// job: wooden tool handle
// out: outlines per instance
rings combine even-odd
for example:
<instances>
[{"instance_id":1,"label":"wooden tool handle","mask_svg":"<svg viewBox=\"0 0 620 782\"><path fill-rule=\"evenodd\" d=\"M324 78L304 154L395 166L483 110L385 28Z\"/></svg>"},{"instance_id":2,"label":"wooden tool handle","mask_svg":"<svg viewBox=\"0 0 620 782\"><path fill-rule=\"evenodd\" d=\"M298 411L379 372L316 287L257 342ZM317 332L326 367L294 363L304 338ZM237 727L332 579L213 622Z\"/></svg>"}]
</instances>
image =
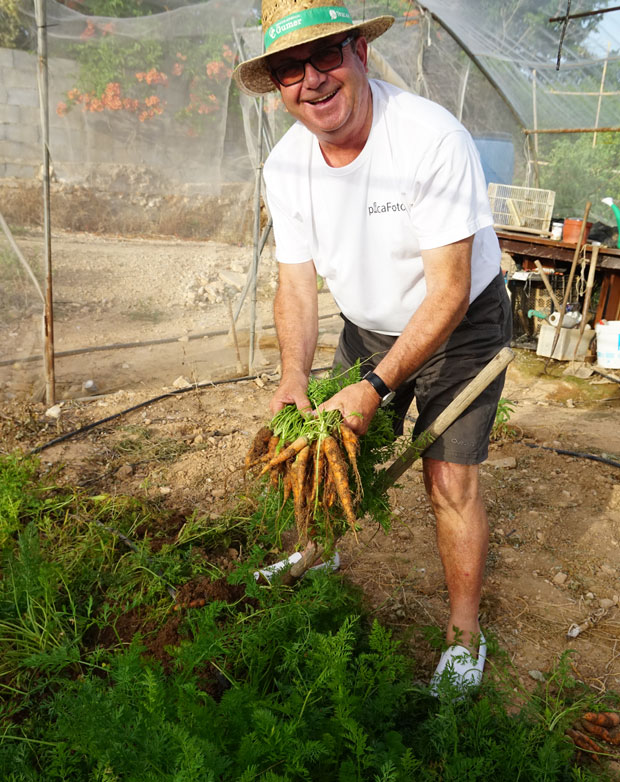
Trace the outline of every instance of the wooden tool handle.
<instances>
[{"instance_id":1,"label":"wooden tool handle","mask_svg":"<svg viewBox=\"0 0 620 782\"><path fill-rule=\"evenodd\" d=\"M549 281L547 273L538 259L534 261L537 270L550 297L553 305L556 311L559 312L561 308L561 306L553 290Z\"/></svg>"},{"instance_id":2,"label":"wooden tool handle","mask_svg":"<svg viewBox=\"0 0 620 782\"><path fill-rule=\"evenodd\" d=\"M385 471L385 476L389 485L393 484L458 417L491 383L508 365L514 358L514 353L510 348L506 347L501 350L457 396L445 409L426 430L422 432L403 454L396 459Z\"/></svg>"},{"instance_id":3,"label":"wooden tool handle","mask_svg":"<svg viewBox=\"0 0 620 782\"><path fill-rule=\"evenodd\" d=\"M570 295L576 267L582 247L584 243L587 227L587 221L591 207L591 202L587 201L578 240L576 245L563 300L555 330L552 346L549 357L545 365L545 370L552 358L559 339Z\"/></svg>"}]
</instances>

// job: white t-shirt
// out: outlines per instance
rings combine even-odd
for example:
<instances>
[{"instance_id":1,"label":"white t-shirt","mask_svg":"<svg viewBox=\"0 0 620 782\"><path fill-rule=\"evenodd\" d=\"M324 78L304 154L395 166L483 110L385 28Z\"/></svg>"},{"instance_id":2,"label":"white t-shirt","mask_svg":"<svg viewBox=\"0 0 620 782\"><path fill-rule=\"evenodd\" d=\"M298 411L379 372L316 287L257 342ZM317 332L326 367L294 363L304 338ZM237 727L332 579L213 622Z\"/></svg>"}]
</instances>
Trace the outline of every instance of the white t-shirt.
<instances>
[{"instance_id":1,"label":"white t-shirt","mask_svg":"<svg viewBox=\"0 0 620 782\"><path fill-rule=\"evenodd\" d=\"M299 121L277 142L264 167L267 200L274 224L277 261L292 264L313 260L317 271L325 279L342 313L359 327L385 334L400 334L426 294L421 251L446 245L473 235L471 302L498 273L501 254L487 197L487 189L477 151L469 133L449 112L432 102L376 80L370 80L373 102L373 125L365 147L355 160L343 167L331 167L325 162L316 138Z\"/></svg>"}]
</instances>

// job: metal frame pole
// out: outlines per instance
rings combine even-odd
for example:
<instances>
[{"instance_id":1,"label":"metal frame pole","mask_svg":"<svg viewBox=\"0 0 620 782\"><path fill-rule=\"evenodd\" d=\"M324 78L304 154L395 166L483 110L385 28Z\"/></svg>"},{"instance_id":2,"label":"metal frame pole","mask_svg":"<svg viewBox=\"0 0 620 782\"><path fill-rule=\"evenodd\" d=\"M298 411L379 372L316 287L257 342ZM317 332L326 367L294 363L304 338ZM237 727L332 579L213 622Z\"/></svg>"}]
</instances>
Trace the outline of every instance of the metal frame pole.
<instances>
[{"instance_id":1,"label":"metal frame pole","mask_svg":"<svg viewBox=\"0 0 620 782\"><path fill-rule=\"evenodd\" d=\"M259 100L259 106L257 140L257 151L254 206L254 229L252 273L251 277L253 281L250 306L250 332L248 366L248 372L251 373L254 365L256 322L257 288L258 267L261 253L260 242L260 212L263 159L263 108L264 100L262 96Z\"/></svg>"}]
</instances>

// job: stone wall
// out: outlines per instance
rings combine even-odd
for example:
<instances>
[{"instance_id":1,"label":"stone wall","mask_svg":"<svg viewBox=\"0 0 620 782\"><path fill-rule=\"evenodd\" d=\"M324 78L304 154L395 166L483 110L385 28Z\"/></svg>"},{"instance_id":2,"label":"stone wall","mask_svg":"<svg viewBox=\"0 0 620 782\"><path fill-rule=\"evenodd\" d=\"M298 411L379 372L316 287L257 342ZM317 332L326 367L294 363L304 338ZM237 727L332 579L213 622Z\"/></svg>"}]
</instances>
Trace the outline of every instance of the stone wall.
<instances>
[{"instance_id":1,"label":"stone wall","mask_svg":"<svg viewBox=\"0 0 620 782\"><path fill-rule=\"evenodd\" d=\"M57 112L58 104L77 83L77 64L69 60L55 57L49 59L49 102L50 150L54 182L116 193L175 195L218 195L223 184L252 180L244 154L244 138L241 123L237 123L231 144L226 112L217 115L207 136L192 138L184 133L174 115L174 104L182 97L171 88L167 96L170 110L165 118L152 123L139 123L136 117L122 113L85 114L78 105L61 117ZM36 54L11 49L0 49L0 179L32 180L39 175L42 159Z\"/></svg>"},{"instance_id":2,"label":"stone wall","mask_svg":"<svg viewBox=\"0 0 620 782\"><path fill-rule=\"evenodd\" d=\"M39 101L37 81L37 60L35 55L16 50L0 48L0 177L15 177L21 179L32 179L40 169L42 154L41 150Z\"/></svg>"}]
</instances>

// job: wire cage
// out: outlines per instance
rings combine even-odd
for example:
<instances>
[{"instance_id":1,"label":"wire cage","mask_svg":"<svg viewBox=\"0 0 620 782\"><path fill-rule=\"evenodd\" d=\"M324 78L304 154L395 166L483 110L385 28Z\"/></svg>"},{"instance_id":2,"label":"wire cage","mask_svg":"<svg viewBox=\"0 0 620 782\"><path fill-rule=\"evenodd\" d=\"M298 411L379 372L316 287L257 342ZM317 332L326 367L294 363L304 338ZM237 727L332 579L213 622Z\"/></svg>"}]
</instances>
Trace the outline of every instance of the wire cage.
<instances>
[{"instance_id":1,"label":"wire cage","mask_svg":"<svg viewBox=\"0 0 620 782\"><path fill-rule=\"evenodd\" d=\"M555 191L494 183L488 183L488 194L496 228L505 228L540 235L548 235L555 201Z\"/></svg>"}]
</instances>

